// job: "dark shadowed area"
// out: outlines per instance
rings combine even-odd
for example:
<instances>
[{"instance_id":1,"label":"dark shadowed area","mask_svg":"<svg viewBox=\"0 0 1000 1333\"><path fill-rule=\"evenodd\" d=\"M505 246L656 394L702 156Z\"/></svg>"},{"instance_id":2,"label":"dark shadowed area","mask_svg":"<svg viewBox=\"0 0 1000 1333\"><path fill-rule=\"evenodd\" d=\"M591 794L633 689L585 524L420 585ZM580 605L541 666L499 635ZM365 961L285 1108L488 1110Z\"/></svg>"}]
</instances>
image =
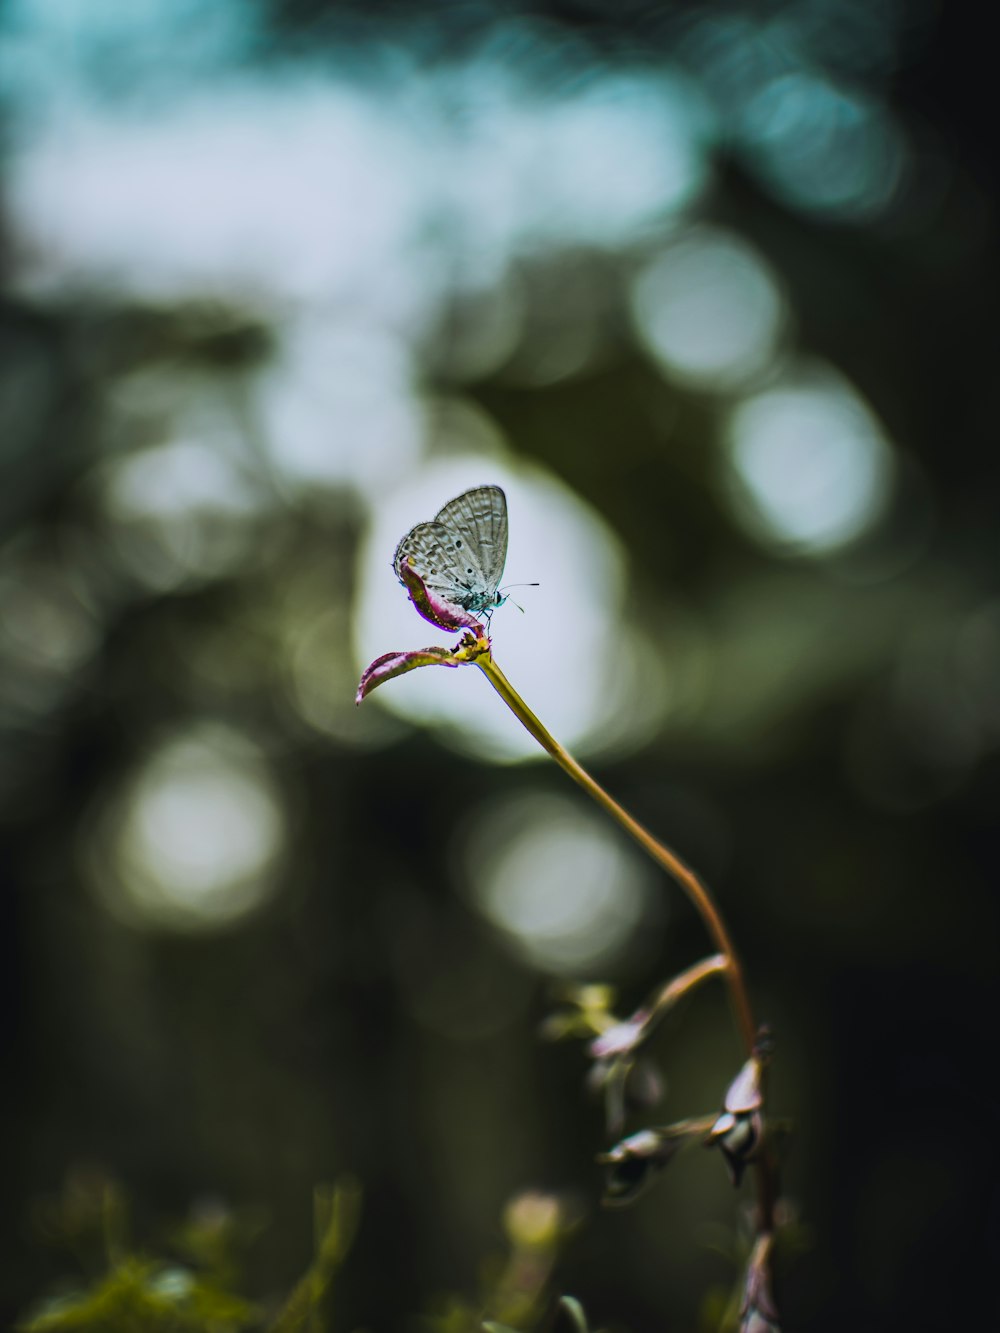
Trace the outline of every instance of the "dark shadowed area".
<instances>
[{"instance_id":1,"label":"dark shadowed area","mask_svg":"<svg viewBox=\"0 0 1000 1333\"><path fill-rule=\"evenodd\" d=\"M399 537L470 486L503 486L510 525L511 598L492 618L495 659L559 740L712 885L741 953L758 1014L775 1031L768 1106L783 1132L778 1292L786 1332L988 1327L1000 1244L996 1054L1000 609L996 377L996 146L984 17L927 0L674 4L600 0L359 5L308 0L6 0L0 7L0 768L3 1207L0 1211L1 1313L46 1327L259 1328L283 1305L340 1208L354 1242L303 1329L474 1333L484 1314L539 1328L560 1292L582 1301L593 1330L715 1330L742 1262L750 1183L735 1193L716 1153L681 1154L630 1208L601 1208L604 1126L581 1042L543 1040L543 1025L580 983L611 983L622 1015L712 948L685 897L546 759L476 671L413 671L354 706L360 671L379 654L453 641L417 617L390 563ZM664 1105L630 1114L629 1129L713 1113L745 1057L720 986L710 982L665 1019L648 1048L665 1079ZM162 1324L58 1322L124 1255L165 1312ZM205 1275L250 1303L169 1322Z\"/></svg>"}]
</instances>

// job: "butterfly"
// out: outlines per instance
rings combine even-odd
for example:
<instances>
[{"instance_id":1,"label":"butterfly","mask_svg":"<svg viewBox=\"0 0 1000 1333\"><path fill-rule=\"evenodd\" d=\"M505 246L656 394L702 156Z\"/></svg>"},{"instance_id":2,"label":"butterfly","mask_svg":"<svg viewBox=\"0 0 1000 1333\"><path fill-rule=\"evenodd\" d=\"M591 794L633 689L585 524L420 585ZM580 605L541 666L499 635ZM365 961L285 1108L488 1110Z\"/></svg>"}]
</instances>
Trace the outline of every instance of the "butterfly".
<instances>
[{"instance_id":1,"label":"butterfly","mask_svg":"<svg viewBox=\"0 0 1000 1333\"><path fill-rule=\"evenodd\" d=\"M399 542L393 558L394 571L402 583L401 568L407 564L417 573L428 589L444 600L473 614L490 613L507 599L498 590L506 559L508 536L507 506L504 491L497 485L486 485L470 489L447 503L431 521L416 525Z\"/></svg>"}]
</instances>

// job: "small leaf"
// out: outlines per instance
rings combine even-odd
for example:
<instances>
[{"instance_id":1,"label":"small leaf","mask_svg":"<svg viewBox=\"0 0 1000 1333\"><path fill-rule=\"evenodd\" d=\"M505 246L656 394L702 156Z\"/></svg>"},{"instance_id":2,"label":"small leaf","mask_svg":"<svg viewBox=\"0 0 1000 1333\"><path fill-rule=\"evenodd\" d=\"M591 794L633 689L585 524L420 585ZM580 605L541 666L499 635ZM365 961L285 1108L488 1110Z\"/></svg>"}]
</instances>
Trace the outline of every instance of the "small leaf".
<instances>
[{"instance_id":1,"label":"small leaf","mask_svg":"<svg viewBox=\"0 0 1000 1333\"><path fill-rule=\"evenodd\" d=\"M476 630L481 636L485 632L479 620L464 608L442 598L428 587L409 562L400 564L399 575L409 594L410 600L420 615L431 623L446 630L469 629Z\"/></svg>"},{"instance_id":2,"label":"small leaf","mask_svg":"<svg viewBox=\"0 0 1000 1333\"><path fill-rule=\"evenodd\" d=\"M582 1305L576 1298L564 1294L560 1299L558 1304L557 1327L563 1327L567 1326L575 1333L589 1333L587 1318Z\"/></svg>"},{"instance_id":3,"label":"small leaf","mask_svg":"<svg viewBox=\"0 0 1000 1333\"><path fill-rule=\"evenodd\" d=\"M439 645L422 649L389 652L376 659L367 667L362 675L356 695L356 705L360 703L371 691L386 681L420 667L431 665L440 665L455 668L462 664L461 660L456 659L451 649Z\"/></svg>"},{"instance_id":4,"label":"small leaf","mask_svg":"<svg viewBox=\"0 0 1000 1333\"><path fill-rule=\"evenodd\" d=\"M319 1308L326 1297L335 1276L347 1255L356 1233L360 1214L361 1196L360 1186L351 1177L346 1177L331 1187L317 1187L315 1201L316 1254L312 1264L295 1287L282 1308L268 1326L268 1333L295 1333L319 1317Z\"/></svg>"}]
</instances>

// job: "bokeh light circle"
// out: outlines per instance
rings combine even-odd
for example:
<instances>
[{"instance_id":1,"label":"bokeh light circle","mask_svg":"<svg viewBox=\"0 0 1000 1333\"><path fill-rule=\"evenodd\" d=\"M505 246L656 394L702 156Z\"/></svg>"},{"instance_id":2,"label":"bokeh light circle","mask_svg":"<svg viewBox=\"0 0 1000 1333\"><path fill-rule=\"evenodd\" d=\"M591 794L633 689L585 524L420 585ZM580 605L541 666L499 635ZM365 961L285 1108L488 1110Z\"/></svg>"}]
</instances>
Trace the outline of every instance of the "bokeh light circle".
<instances>
[{"instance_id":1,"label":"bokeh light circle","mask_svg":"<svg viewBox=\"0 0 1000 1333\"><path fill-rule=\"evenodd\" d=\"M178 733L153 750L119 796L89 832L91 868L97 891L112 913L132 925L195 932L223 929L259 909L269 899L277 886L277 868L285 838L285 813L277 788L259 751L247 739L223 727L211 726Z\"/></svg>"},{"instance_id":2,"label":"bokeh light circle","mask_svg":"<svg viewBox=\"0 0 1000 1333\"><path fill-rule=\"evenodd\" d=\"M738 519L762 542L789 551L819 555L834 551L867 531L884 511L891 489L895 461L883 429L855 389L832 368L818 363L796 368L774 385L737 403L728 417L725 436L728 466L726 489Z\"/></svg>"},{"instance_id":3,"label":"bokeh light circle","mask_svg":"<svg viewBox=\"0 0 1000 1333\"><path fill-rule=\"evenodd\" d=\"M672 379L695 388L726 390L742 385L767 367L774 354L785 317L784 301L771 268L748 242L719 228L701 227L690 230L642 269L633 283L632 298L634 316L641 341Z\"/></svg>"},{"instance_id":4,"label":"bokeh light circle","mask_svg":"<svg viewBox=\"0 0 1000 1333\"><path fill-rule=\"evenodd\" d=\"M465 863L467 889L477 910L499 931L515 954L544 972L575 977L608 973L634 947L636 934L655 901L654 875L613 826L579 801L549 793L532 793L493 803L479 812L467 834ZM491 852L485 857L481 849L488 840Z\"/></svg>"}]
</instances>

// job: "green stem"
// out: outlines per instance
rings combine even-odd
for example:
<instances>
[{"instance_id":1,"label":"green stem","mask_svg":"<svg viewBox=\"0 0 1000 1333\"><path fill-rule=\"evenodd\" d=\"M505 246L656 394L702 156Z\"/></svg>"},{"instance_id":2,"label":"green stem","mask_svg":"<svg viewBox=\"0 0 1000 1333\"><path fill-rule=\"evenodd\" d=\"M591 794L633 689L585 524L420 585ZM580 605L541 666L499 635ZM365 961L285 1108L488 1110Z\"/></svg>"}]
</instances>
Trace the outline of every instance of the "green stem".
<instances>
[{"instance_id":1,"label":"green stem","mask_svg":"<svg viewBox=\"0 0 1000 1333\"><path fill-rule=\"evenodd\" d=\"M595 780L553 737L516 692L489 653L484 653L474 660L492 686L526 729L571 778L637 842L649 856L679 884L697 911L716 947L725 960L725 976L735 1020L748 1054L753 1052L757 1031L741 964L722 916L709 891L698 876L673 852L657 839L602 788ZM760 1231L769 1233L773 1228L774 1194L773 1172L767 1156L757 1166Z\"/></svg>"}]
</instances>

